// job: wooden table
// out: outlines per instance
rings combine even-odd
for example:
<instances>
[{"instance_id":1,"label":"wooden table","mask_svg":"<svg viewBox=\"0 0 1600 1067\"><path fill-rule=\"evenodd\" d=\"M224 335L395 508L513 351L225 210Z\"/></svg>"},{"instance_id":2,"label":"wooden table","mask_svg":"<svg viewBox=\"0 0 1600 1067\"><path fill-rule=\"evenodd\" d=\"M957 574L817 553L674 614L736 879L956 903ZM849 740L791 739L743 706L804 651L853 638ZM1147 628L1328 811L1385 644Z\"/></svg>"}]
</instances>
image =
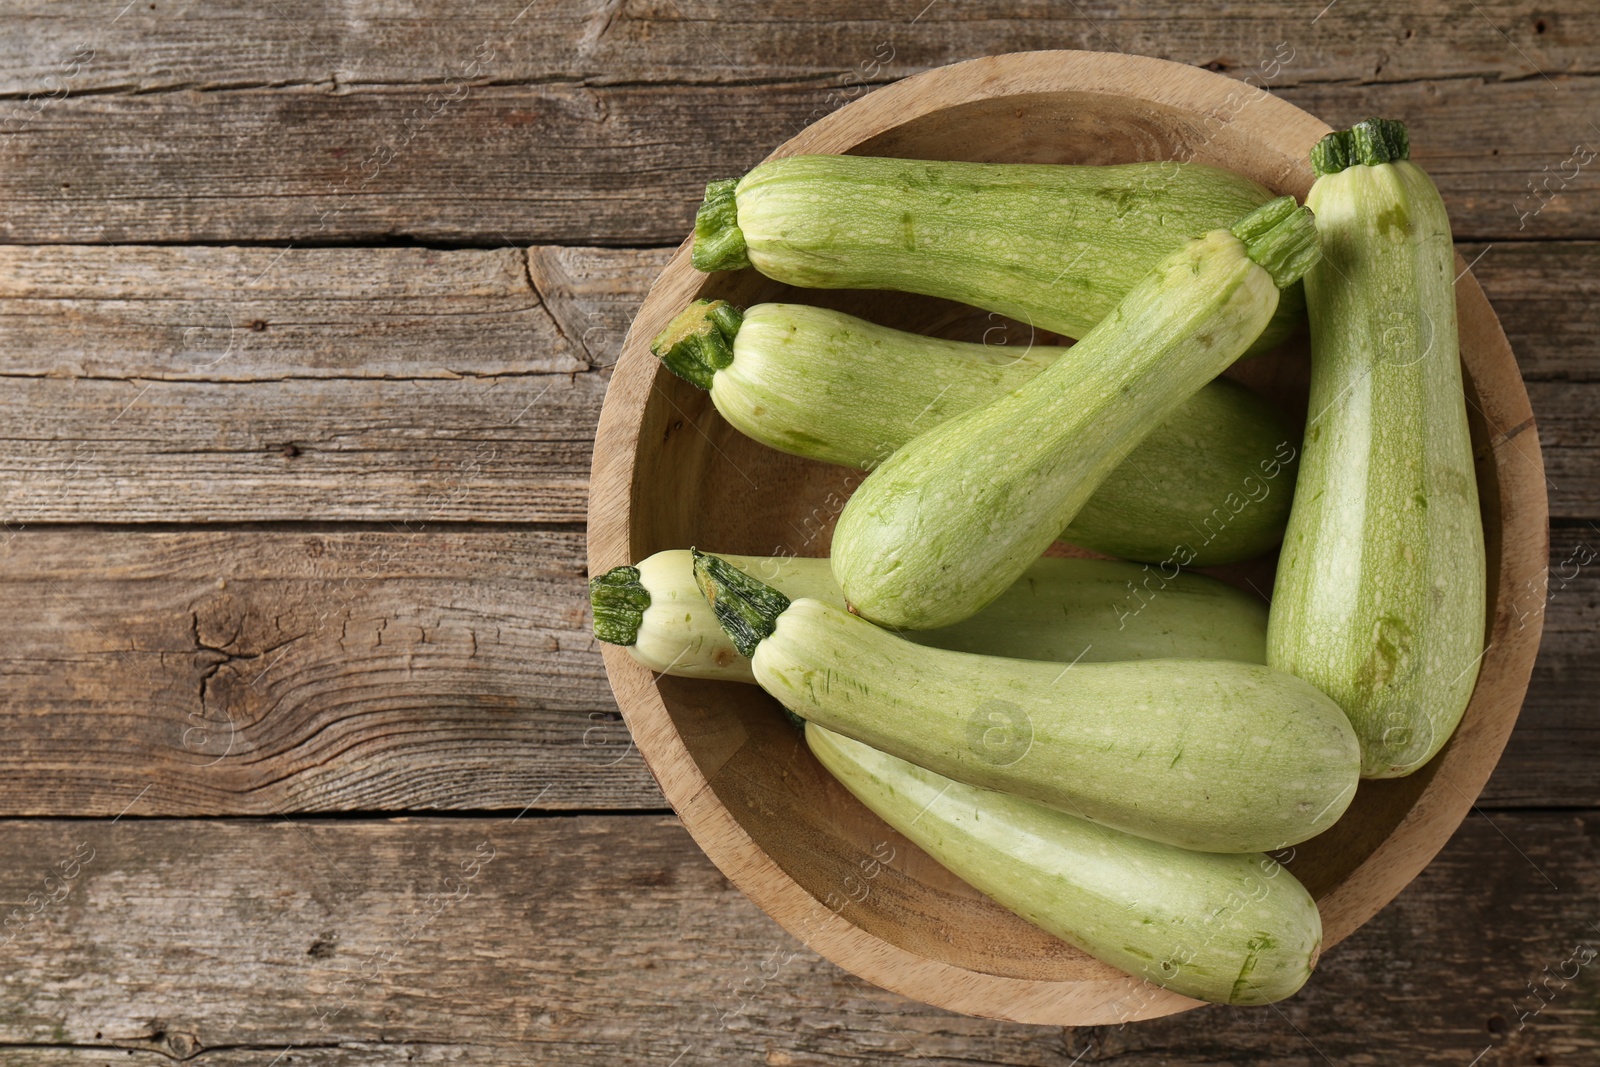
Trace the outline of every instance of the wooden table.
<instances>
[{"instance_id":1,"label":"wooden table","mask_svg":"<svg viewBox=\"0 0 1600 1067\"><path fill-rule=\"evenodd\" d=\"M1592 1064L1600 1060L1600 745L1595 724L1600 485L1593 300L1600 296L1600 9L1578 3L1438 2L1411 13L1371 0L1142 2L543 0L467 5L214 0L205 4L65 0L8 14L0 38L0 393L5 640L0 656L3 949L0 1064L722 1063L1283 1064ZM1263 85L1338 126L1374 113L1404 118L1519 356L1540 422L1554 527L1544 649L1518 730L1478 809L1427 873L1366 929L1328 956L1306 992L1276 1009L1201 1011L1149 1024L1062 1032L952 1016L868 987L819 959L762 916L702 856L673 818L619 722L588 627L582 529L593 426L631 311L688 226L705 180L737 174L806 123L878 84L973 55L1046 47L1135 51L1202 65Z\"/></svg>"}]
</instances>

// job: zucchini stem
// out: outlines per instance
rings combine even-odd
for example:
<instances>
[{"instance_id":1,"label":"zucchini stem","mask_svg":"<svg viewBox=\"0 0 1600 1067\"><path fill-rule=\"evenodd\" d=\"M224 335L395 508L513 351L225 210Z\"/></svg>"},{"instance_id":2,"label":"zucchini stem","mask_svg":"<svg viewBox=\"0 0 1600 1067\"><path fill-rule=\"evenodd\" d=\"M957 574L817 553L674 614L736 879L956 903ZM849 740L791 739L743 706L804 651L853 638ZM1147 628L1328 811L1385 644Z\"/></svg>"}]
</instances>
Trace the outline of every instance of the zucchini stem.
<instances>
[{"instance_id":1,"label":"zucchini stem","mask_svg":"<svg viewBox=\"0 0 1600 1067\"><path fill-rule=\"evenodd\" d=\"M734 178L707 183L704 200L696 213L691 261L696 269L706 272L742 269L751 265L744 236L738 225L736 191L740 179Z\"/></svg>"},{"instance_id":2,"label":"zucchini stem","mask_svg":"<svg viewBox=\"0 0 1600 1067\"><path fill-rule=\"evenodd\" d=\"M741 310L723 301L701 299L692 303L682 312L652 341L651 351L675 374L701 389L710 390L716 372L730 365L734 359L733 342L744 318Z\"/></svg>"},{"instance_id":3,"label":"zucchini stem","mask_svg":"<svg viewBox=\"0 0 1600 1067\"><path fill-rule=\"evenodd\" d=\"M1355 165L1370 166L1409 160L1409 137L1407 129L1402 121L1372 118L1363 121L1347 130L1328 134L1312 148L1310 158L1314 172L1319 177L1336 173Z\"/></svg>"},{"instance_id":4,"label":"zucchini stem","mask_svg":"<svg viewBox=\"0 0 1600 1067\"><path fill-rule=\"evenodd\" d=\"M1231 232L1245 244L1248 257L1269 273L1280 290L1289 287L1321 259L1321 254L1312 212L1288 195L1272 200L1251 212L1232 227Z\"/></svg>"},{"instance_id":5,"label":"zucchini stem","mask_svg":"<svg viewBox=\"0 0 1600 1067\"><path fill-rule=\"evenodd\" d=\"M748 658L753 656L759 643L773 633L778 618L790 605L790 599L777 590L761 582L723 560L691 548L696 584L712 609L717 620L739 653Z\"/></svg>"},{"instance_id":6,"label":"zucchini stem","mask_svg":"<svg viewBox=\"0 0 1600 1067\"><path fill-rule=\"evenodd\" d=\"M631 566L620 566L590 580L590 595L594 621L594 633L597 639L612 644L630 646L636 643L644 612L651 604L651 596L642 583L639 569Z\"/></svg>"}]
</instances>

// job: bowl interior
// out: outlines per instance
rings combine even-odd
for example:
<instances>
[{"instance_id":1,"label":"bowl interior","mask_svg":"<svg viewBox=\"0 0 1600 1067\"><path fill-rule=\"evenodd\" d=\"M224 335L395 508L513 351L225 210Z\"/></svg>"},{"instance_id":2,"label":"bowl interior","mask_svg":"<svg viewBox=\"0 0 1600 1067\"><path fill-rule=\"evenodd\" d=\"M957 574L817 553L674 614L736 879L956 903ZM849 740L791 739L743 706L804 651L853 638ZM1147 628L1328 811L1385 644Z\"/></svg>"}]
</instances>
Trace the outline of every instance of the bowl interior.
<instances>
[{"instance_id":1,"label":"bowl interior","mask_svg":"<svg viewBox=\"0 0 1600 1067\"><path fill-rule=\"evenodd\" d=\"M823 771L765 694L750 686L662 677L654 682L673 729L719 802L755 844L826 911L911 954L983 974L1056 983L1116 979L1117 972L1008 913L954 877L866 810ZM706 394L657 367L640 418L631 484L627 545L634 561L659 550L689 546L737 553L820 556L828 554L833 524L862 472L809 462L770 450L743 437L718 416ZM845 148L860 154L1002 162L1116 163L1186 158L1240 170L1275 191L1303 196L1311 182L1303 151L1265 150L1247 122L1216 122L1214 112L1096 92L1055 91L991 96L917 115ZM1058 341L992 315L933 299L882 292L796 290L750 271L694 276L680 254L672 266L684 280L668 316L692 296L724 298L738 305L786 299L838 308L884 324L942 336L1020 345ZM1408 779L1363 783L1348 813L1331 831L1294 849L1287 865L1322 902L1341 889L1416 809L1448 761L1442 757ZM1468 400L1488 542L1491 618L1505 622L1501 591L1503 460L1492 446L1504 435L1496 421L1497 399L1480 391L1481 368L1511 359L1496 324L1485 338L1462 325ZM1303 335L1276 352L1242 363L1228 373L1254 387L1303 425L1306 400L1306 353ZM1496 758L1509 725L1503 709L1475 699L1468 722L1446 749L1488 738ZM1210 571L1242 587L1270 593L1274 560L1266 558ZM1351 911L1349 920L1325 919L1329 945L1347 934L1398 890ZM647 358L648 336L630 336L626 358ZM1419 870L1456 825L1452 820L1415 866ZM1475 716L1496 720L1469 729Z\"/></svg>"}]
</instances>

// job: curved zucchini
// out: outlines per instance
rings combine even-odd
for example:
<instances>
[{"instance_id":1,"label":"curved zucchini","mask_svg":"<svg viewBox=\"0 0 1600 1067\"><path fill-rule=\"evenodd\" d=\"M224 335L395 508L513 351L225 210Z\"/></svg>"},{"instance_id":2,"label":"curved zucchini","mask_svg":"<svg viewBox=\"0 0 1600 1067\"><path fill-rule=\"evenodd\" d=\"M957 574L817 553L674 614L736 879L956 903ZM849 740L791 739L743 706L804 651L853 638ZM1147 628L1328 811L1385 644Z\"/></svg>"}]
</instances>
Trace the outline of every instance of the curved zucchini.
<instances>
[{"instance_id":1,"label":"curved zucchini","mask_svg":"<svg viewBox=\"0 0 1600 1067\"><path fill-rule=\"evenodd\" d=\"M1191 242L1163 261L1075 346L1072 361L1058 361L1018 390L921 433L870 474L851 497L840 517L833 540L833 570L853 610L873 621L898 629L933 629L974 614L1009 586L1077 514L1100 483L1150 431L1237 358L1266 325L1277 305L1279 288L1297 279L1318 254L1311 214L1285 196L1253 212L1229 230L1217 230Z\"/></svg>"},{"instance_id":2,"label":"curved zucchini","mask_svg":"<svg viewBox=\"0 0 1600 1067\"><path fill-rule=\"evenodd\" d=\"M1046 367L1074 359L1071 348L1036 346L1018 349L937 339L883 327L843 313L799 304L758 304L742 312L722 302L700 300L686 308L654 342L651 349L677 375L710 391L714 404L726 420L754 440L795 455L870 471L918 433L1021 388ZM1160 564L1188 545L1191 566L1209 566L1259 556L1279 543L1289 510L1298 437L1266 400L1236 382L1218 379L1188 398L1108 475L1060 537L1108 555Z\"/></svg>"},{"instance_id":3,"label":"curved zucchini","mask_svg":"<svg viewBox=\"0 0 1600 1067\"><path fill-rule=\"evenodd\" d=\"M1353 797L1359 764L1359 749L1346 717L1332 701L1301 679L1266 667L1238 662L1166 659L1131 662L1062 664L986 656L918 646L818 599L790 599L712 556L695 553L696 581L738 650L749 656L759 685L798 716L966 784L1009 792L1133 834L1185 848L1216 852L1264 851L1298 843L1331 826Z\"/></svg>"},{"instance_id":4,"label":"curved zucchini","mask_svg":"<svg viewBox=\"0 0 1600 1067\"><path fill-rule=\"evenodd\" d=\"M1346 710L1363 745L1363 775L1387 778L1409 774L1427 762L1450 737L1470 700L1485 645L1485 551L1458 351L1454 291L1455 261L1446 209L1427 174L1408 161L1404 125L1372 119L1319 144L1312 157L1319 176L1310 195L1326 260L1306 276L1312 331L1310 418L1299 485L1277 574L1269 634L1270 662L1318 685Z\"/></svg>"},{"instance_id":5,"label":"curved zucchini","mask_svg":"<svg viewBox=\"0 0 1600 1067\"><path fill-rule=\"evenodd\" d=\"M922 645L1000 656L1061 662L1092 662L1160 658L1218 659L1265 663L1266 607L1259 600L1214 578L1175 570L1169 574L1118 561L1048 558L1035 561L1021 580L977 616L944 630L900 634ZM597 638L628 647L634 659L652 670L669 675L755 682L748 659L738 653L698 591L689 550L667 550L593 579L590 590ZM811 597L842 607L844 602L827 559L726 555L718 557L792 598Z\"/></svg>"},{"instance_id":6,"label":"curved zucchini","mask_svg":"<svg viewBox=\"0 0 1600 1067\"><path fill-rule=\"evenodd\" d=\"M1189 997L1220 1004L1257 1005L1284 999L1302 987L1317 963L1322 937L1321 915L1309 893L1283 866L1263 854L1220 855L1176 848L1097 825L1025 799L958 783L808 722L805 740L822 765L865 805L952 872L1037 927L1130 974Z\"/></svg>"},{"instance_id":7,"label":"curved zucchini","mask_svg":"<svg viewBox=\"0 0 1600 1067\"><path fill-rule=\"evenodd\" d=\"M1196 163L1153 162L1111 166L997 164L813 155L765 161L741 178L710 183L696 219L693 264L705 272L752 267L774 280L809 288L889 289L941 297L1007 315L1037 328L1080 339L1122 299L1156 263L1197 234L1228 226L1272 197L1266 189L1242 175ZM1250 338L1252 354L1280 344L1304 317L1298 291L1286 295L1270 326Z\"/></svg>"}]
</instances>

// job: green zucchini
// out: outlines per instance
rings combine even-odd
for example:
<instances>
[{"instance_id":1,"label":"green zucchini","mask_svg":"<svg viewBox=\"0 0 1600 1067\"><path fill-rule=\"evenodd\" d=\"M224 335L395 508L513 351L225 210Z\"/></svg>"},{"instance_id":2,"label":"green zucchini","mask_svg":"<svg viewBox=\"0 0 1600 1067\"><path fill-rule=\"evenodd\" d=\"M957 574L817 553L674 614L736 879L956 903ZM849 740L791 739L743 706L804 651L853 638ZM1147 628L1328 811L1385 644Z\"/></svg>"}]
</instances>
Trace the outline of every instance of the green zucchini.
<instances>
[{"instance_id":1,"label":"green zucchini","mask_svg":"<svg viewBox=\"0 0 1600 1067\"><path fill-rule=\"evenodd\" d=\"M857 489L840 515L833 542L833 570L852 608L868 619L893 628L932 629L965 619L1001 594L1060 533L1099 485L1148 433L1234 360L1265 327L1278 303L1279 289L1297 279L1318 254L1311 214L1285 196L1258 209L1228 230L1217 230L1190 242L1163 261L1075 346L1073 359L1058 361L1019 389L921 433L874 470Z\"/></svg>"},{"instance_id":2,"label":"green zucchini","mask_svg":"<svg viewBox=\"0 0 1600 1067\"><path fill-rule=\"evenodd\" d=\"M1265 663L1266 606L1257 599L1212 577L1174 570L1169 573L1118 561L1042 558L988 608L960 624L940 630L900 635L920 644L963 651L1058 662L1092 662L1160 658L1218 659ZM698 591L689 550L666 550L640 561L636 567L618 567L591 581L595 634L600 640L628 647L634 659L652 670L669 675L755 682L748 659L738 653ZM774 557L725 555L718 557L794 599L809 596L842 607L844 602L826 558Z\"/></svg>"},{"instance_id":3,"label":"green zucchini","mask_svg":"<svg viewBox=\"0 0 1600 1067\"><path fill-rule=\"evenodd\" d=\"M1312 332L1310 413L1298 490L1277 572L1269 635L1270 662L1318 685L1346 710L1362 743L1364 776L1389 778L1411 773L1431 759L1454 731L1471 697L1484 648L1486 609L1484 540L1458 351L1451 230L1443 201L1425 172L1410 162L1404 125L1371 120L1321 142L1311 156L1318 178L1310 195L1326 260L1306 276Z\"/></svg>"},{"instance_id":4,"label":"green zucchini","mask_svg":"<svg viewBox=\"0 0 1600 1067\"><path fill-rule=\"evenodd\" d=\"M941 297L993 311L1043 330L1080 339L1122 299L1157 262L1195 235L1231 224L1272 197L1266 189L1240 174L1195 163L1153 162L1113 166L1083 166L942 162L851 156L795 156L764 162L741 178L710 183L696 219L692 263L705 272L753 267L774 280L809 288L889 289ZM1282 342L1304 317L1298 292L1286 295L1270 326L1250 339L1254 353Z\"/></svg>"},{"instance_id":5,"label":"green zucchini","mask_svg":"<svg viewBox=\"0 0 1600 1067\"><path fill-rule=\"evenodd\" d=\"M822 765L865 805L952 872L1034 925L1127 973L1186 996L1220 1004L1259 1005L1283 999L1300 989L1317 963L1322 937L1321 917L1312 896L1280 863L1262 854L1221 855L1181 849L1103 827L1022 798L961 784L808 722L805 740Z\"/></svg>"},{"instance_id":6,"label":"green zucchini","mask_svg":"<svg viewBox=\"0 0 1600 1067\"><path fill-rule=\"evenodd\" d=\"M1033 346L1021 350L925 337L872 324L844 313L797 304L757 304L741 313L722 301L692 303L654 342L652 349L674 373L708 390L721 415L748 436L793 455L870 470L920 432L1020 388L1047 367L1074 358L1070 348ZM1194 567L1228 563L1257 556L1278 545L1288 515L1298 437L1269 403L1239 383L1220 379L1203 387L1156 427L1101 484L1061 536L1065 540L1109 555L1160 564L1188 545Z\"/></svg>"},{"instance_id":7,"label":"green zucchini","mask_svg":"<svg viewBox=\"0 0 1600 1067\"><path fill-rule=\"evenodd\" d=\"M1216 852L1264 851L1298 843L1329 827L1353 799L1360 751L1348 721L1334 703L1304 680L1251 663L1178 659L1066 664L985 656L915 645L819 599L791 599L714 557L695 552L696 581L737 650L750 657L757 683L797 716L969 785L1009 792L1133 834L1185 848Z\"/></svg>"}]
</instances>

